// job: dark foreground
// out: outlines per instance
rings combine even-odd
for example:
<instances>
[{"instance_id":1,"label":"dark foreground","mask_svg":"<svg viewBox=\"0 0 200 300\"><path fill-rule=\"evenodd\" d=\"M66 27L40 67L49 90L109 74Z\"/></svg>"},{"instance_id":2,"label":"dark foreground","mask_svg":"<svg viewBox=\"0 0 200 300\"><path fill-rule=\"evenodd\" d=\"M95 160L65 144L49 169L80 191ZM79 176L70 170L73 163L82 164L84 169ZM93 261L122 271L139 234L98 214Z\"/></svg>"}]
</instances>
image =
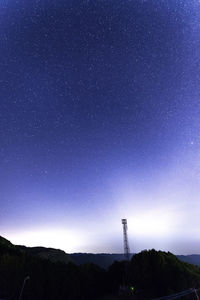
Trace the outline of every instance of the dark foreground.
<instances>
[{"instance_id":1,"label":"dark foreground","mask_svg":"<svg viewBox=\"0 0 200 300\"><path fill-rule=\"evenodd\" d=\"M13 245L5 239L0 237L0 299L13 300L18 300L21 292L22 294L21 300L53 300L57 299L62 300L126 300L125 296L118 296L119 286L125 283L130 296L126 299L142 300L146 300L171 294L192 288L196 288L200 287L200 271L199 267L180 261L173 254L155 250L145 251L135 255L133 257L129 263L122 261L113 263L107 271L94 264L77 265L66 258L65 262L57 261L52 262L49 257L39 257L26 251L26 247L22 248ZM183 298L185 300L194 299L194 295ZM24 280L27 276L31 277L25 281L25 285L22 293L22 290Z\"/></svg>"}]
</instances>

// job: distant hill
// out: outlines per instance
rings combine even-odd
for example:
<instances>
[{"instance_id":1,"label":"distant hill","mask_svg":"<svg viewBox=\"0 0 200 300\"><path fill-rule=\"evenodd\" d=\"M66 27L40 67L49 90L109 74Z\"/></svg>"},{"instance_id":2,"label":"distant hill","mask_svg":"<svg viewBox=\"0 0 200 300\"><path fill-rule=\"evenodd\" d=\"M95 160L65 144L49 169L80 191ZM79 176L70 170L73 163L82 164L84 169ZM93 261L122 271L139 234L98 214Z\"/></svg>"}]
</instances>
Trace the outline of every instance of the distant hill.
<instances>
[{"instance_id":1,"label":"distant hill","mask_svg":"<svg viewBox=\"0 0 200 300\"><path fill-rule=\"evenodd\" d=\"M73 260L73 261L79 265L82 264L89 263L93 263L105 269L106 269L116 261L123 261L124 259L124 254L112 254L102 253L98 254L86 253L72 253L74 254L70 254L70 256ZM134 254L131 254L131 258L133 255Z\"/></svg>"},{"instance_id":2,"label":"distant hill","mask_svg":"<svg viewBox=\"0 0 200 300\"><path fill-rule=\"evenodd\" d=\"M124 254L110 254L104 253L100 254L84 253L72 253L74 254L70 254L70 256L73 260L76 263L80 265L80 264L91 263L97 264L99 266L106 269L116 261L123 261L124 259ZM188 263L200 266L200 256L199 254L196 254L192 255L177 255L177 258L182 261ZM134 255L132 252L131 257Z\"/></svg>"},{"instance_id":3,"label":"distant hill","mask_svg":"<svg viewBox=\"0 0 200 300\"><path fill-rule=\"evenodd\" d=\"M74 262L70 255L61 250L57 249L41 247L32 247L18 246L21 250L26 252L32 255L45 259L47 259L54 263L59 262L65 263Z\"/></svg>"},{"instance_id":4,"label":"distant hill","mask_svg":"<svg viewBox=\"0 0 200 300\"><path fill-rule=\"evenodd\" d=\"M177 255L177 258L181 260L182 261L192 264L199 266L200 266L200 255L198 254L195 254L191 255Z\"/></svg>"},{"instance_id":5,"label":"distant hill","mask_svg":"<svg viewBox=\"0 0 200 300\"><path fill-rule=\"evenodd\" d=\"M79 265L90 263L94 263L102 268L106 269L116 261L124 261L124 254L116 253L109 254L107 253L91 254L93 253L76 253L68 254L63 251L59 249L40 247L34 247L18 246L14 245L6 239L0 236L0 251L4 250L13 252L20 251L25 251L30 254L45 259L47 259L53 262L62 262L67 263L72 262ZM194 254L192 255L177 255L178 259L184 262L195 265L200 266L200 254ZM131 258L134 254L132 252L130 256Z\"/></svg>"}]
</instances>

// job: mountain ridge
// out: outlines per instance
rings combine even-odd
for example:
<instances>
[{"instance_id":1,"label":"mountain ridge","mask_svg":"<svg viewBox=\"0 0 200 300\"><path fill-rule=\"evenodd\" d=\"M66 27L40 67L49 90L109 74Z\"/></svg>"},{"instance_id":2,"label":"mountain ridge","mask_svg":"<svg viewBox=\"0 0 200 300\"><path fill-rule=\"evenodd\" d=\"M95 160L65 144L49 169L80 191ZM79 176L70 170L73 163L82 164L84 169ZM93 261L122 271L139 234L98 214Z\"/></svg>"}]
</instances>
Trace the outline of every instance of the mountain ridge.
<instances>
[{"instance_id":1,"label":"mountain ridge","mask_svg":"<svg viewBox=\"0 0 200 300\"><path fill-rule=\"evenodd\" d=\"M78 265L89 263L94 263L102 268L106 269L116 261L124 261L124 253L88 253L90 252L85 253L79 252L71 253L67 253L63 250L49 247L38 246L34 247L29 247L22 245L15 245L5 238L0 235L0 244L5 247L9 247L10 251L25 251L30 254L37 256L44 259L47 259L53 262L62 262L67 263L72 262ZM177 258L184 262L200 266L200 254L193 254L189 255L176 255ZM135 254L131 252L130 257L131 257Z\"/></svg>"},{"instance_id":2,"label":"mountain ridge","mask_svg":"<svg viewBox=\"0 0 200 300\"><path fill-rule=\"evenodd\" d=\"M57 259L60 255L64 255L64 259L71 257L63 251L51 248L39 247L29 247L12 245L8 240L0 237L0 270L1 280L0 299L19 299L19 294L25 279L29 278L24 291L24 299L31 300L42 300L46 299L53 300L57 299L62 300L68 299L73 300L103 300L105 296L117 296L121 285L124 281L124 271L127 270L127 278L131 287L134 286L136 294L134 295L134 299L150 299L164 295L168 295L188 289L192 288L199 288L200 284L200 268L196 266L179 260L176 256L169 252L157 251L154 249L141 251L133 256L130 261L115 261L106 269L101 268L96 264L89 262L78 265L70 261L67 263L60 260L53 261L50 255L53 251L53 258ZM77 257L81 257L88 260L95 259L101 263L99 258L105 258L104 262L115 256L111 254L93 254L88 255L84 254L76 254ZM41 253L45 256L40 258Z\"/></svg>"}]
</instances>

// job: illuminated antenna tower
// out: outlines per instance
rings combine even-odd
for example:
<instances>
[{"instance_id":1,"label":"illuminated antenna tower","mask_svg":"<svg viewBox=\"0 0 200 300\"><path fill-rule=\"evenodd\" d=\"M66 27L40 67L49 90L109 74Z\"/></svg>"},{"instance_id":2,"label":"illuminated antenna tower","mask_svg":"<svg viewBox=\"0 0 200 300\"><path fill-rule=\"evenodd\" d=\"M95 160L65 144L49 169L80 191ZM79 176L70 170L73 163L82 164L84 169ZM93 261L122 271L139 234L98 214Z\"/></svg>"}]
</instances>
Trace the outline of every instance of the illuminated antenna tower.
<instances>
[{"instance_id":1,"label":"illuminated antenna tower","mask_svg":"<svg viewBox=\"0 0 200 300\"><path fill-rule=\"evenodd\" d=\"M130 255L130 251L128 242L128 238L127 229L128 231L127 223L127 219L122 219L123 230L124 246L124 255L126 260L129 261Z\"/></svg>"}]
</instances>

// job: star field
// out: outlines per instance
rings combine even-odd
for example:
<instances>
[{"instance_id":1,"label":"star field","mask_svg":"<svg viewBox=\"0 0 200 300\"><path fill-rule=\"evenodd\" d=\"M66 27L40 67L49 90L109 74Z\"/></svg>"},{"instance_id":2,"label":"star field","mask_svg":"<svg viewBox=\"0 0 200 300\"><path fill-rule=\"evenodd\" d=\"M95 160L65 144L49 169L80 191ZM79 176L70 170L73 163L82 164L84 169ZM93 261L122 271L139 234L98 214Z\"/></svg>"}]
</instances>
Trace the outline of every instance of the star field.
<instances>
[{"instance_id":1,"label":"star field","mask_svg":"<svg viewBox=\"0 0 200 300\"><path fill-rule=\"evenodd\" d=\"M161 0L91 1L12 0L0 2L0 183L0 231L14 242L35 245L41 244L78 252L122 252L120 218L128 217L130 236L135 252L145 248L156 248L182 253L199 252L199 243L196 232L200 231L200 224L196 219L199 206L199 154L200 138L199 134L200 114L199 94L200 90L200 1ZM62 243L42 240L37 240L37 236L45 236L49 232L60 233Z\"/></svg>"}]
</instances>

